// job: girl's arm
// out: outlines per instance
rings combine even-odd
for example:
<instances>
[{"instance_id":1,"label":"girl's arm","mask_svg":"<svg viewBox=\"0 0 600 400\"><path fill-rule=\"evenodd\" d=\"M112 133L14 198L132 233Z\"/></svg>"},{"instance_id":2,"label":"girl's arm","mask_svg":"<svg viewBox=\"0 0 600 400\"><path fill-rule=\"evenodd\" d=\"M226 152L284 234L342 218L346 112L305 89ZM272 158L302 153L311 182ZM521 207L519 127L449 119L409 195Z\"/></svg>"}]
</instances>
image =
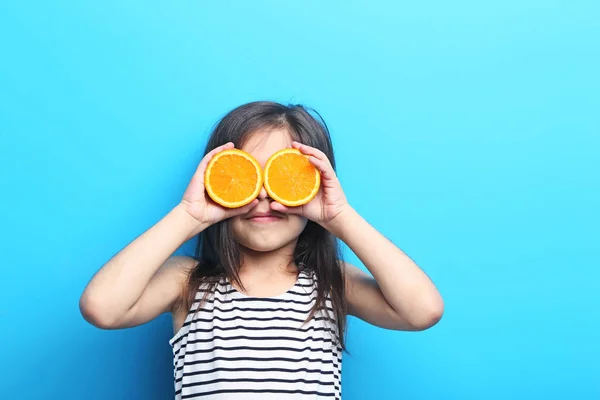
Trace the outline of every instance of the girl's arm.
<instances>
[{"instance_id":1,"label":"girl's arm","mask_svg":"<svg viewBox=\"0 0 600 400\"><path fill-rule=\"evenodd\" d=\"M165 312L172 310L178 301L187 277L187 273L193 266L189 259L181 257L171 257L175 250L198 231L203 229L180 204L153 226L119 252L97 272L86 288L80 299L80 309L85 319L95 326L106 329L115 329L140 325L153 319Z\"/></svg>"},{"instance_id":2,"label":"girl's arm","mask_svg":"<svg viewBox=\"0 0 600 400\"><path fill-rule=\"evenodd\" d=\"M440 319L443 312L443 302L439 293L429 278L413 261L356 213L349 205L330 161L323 152L315 148L295 142L291 145L308 156L310 161L321 173L321 189L315 198L308 204L297 207L288 207L276 202L271 203L271 208L277 211L298 214L318 223L346 243L365 265L375 279L355 267L348 264L344 266L346 277L346 296L350 313L372 324L389 329L406 330L422 330L432 326Z\"/></svg>"},{"instance_id":3,"label":"girl's arm","mask_svg":"<svg viewBox=\"0 0 600 400\"><path fill-rule=\"evenodd\" d=\"M212 224L230 217L247 212L257 204L257 200L243 207L236 209L226 209L212 202L206 194L204 186L204 173L209 162L217 152L235 147L231 142L213 150L204 157L191 180L180 204L153 226L128 245L103 266L90 281L80 299L80 309L85 319L94 325L107 329L125 328L145 323L167 311L174 311L178 305L189 272L195 265L195 261L191 258L171 256L177 248Z\"/></svg>"},{"instance_id":4,"label":"girl's arm","mask_svg":"<svg viewBox=\"0 0 600 400\"><path fill-rule=\"evenodd\" d=\"M347 206L328 226L329 230L348 245L370 272L373 277L354 266L346 263L346 296L350 313L372 324L389 329L406 330L424 330L436 324L443 314L444 305L440 294L428 276L403 252L368 223L351 207Z\"/></svg>"}]
</instances>

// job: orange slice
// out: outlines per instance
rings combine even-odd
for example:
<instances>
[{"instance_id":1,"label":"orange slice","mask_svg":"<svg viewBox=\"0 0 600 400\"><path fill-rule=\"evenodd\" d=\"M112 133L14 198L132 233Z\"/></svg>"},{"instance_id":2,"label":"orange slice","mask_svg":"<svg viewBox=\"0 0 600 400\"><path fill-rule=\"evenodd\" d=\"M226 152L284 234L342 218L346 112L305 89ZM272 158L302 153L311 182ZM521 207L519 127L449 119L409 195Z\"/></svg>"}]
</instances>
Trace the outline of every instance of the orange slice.
<instances>
[{"instance_id":1,"label":"orange slice","mask_svg":"<svg viewBox=\"0 0 600 400\"><path fill-rule=\"evenodd\" d=\"M270 157L265 166L264 171L264 185L266 191L272 199L286 206L299 206L310 202L316 195L319 189L321 180L319 171L309 162L308 157L296 149L287 148L277 152Z\"/></svg>"},{"instance_id":2,"label":"orange slice","mask_svg":"<svg viewBox=\"0 0 600 400\"><path fill-rule=\"evenodd\" d=\"M250 203L258 196L263 184L263 178L261 168L256 159L249 154L241 150L235 149L231 149L220 152L213 157L209 163L205 172L205 187L208 194L211 199L222 206L229 208L236 208L241 207Z\"/></svg>"}]
</instances>

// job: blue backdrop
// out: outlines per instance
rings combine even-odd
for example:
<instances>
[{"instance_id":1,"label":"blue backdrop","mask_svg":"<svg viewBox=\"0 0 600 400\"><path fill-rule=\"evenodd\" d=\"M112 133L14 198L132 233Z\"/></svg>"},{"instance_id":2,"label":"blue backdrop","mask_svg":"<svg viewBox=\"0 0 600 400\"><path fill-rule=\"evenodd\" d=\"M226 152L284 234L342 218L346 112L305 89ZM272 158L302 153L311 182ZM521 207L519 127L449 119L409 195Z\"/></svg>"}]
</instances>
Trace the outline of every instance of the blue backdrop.
<instances>
[{"instance_id":1,"label":"blue backdrop","mask_svg":"<svg viewBox=\"0 0 600 400\"><path fill-rule=\"evenodd\" d=\"M349 334L350 355L344 358L344 399L600 399L600 265L598 253L600 245L600 3L593 1L556 1L294 2L104 1L100 2L3 0L0 6L0 247L0 397L8 399L164 399L172 397L171 353L167 342L172 334L168 315L141 328L107 333L85 323L78 311L78 298L93 273L116 252L163 216L178 201L201 156L210 126L231 107L257 99L307 103L321 112L331 127L339 160L339 174L351 203L372 223L407 252L428 272L443 294L447 312L434 329L421 333L388 332L352 319Z\"/></svg>"}]
</instances>

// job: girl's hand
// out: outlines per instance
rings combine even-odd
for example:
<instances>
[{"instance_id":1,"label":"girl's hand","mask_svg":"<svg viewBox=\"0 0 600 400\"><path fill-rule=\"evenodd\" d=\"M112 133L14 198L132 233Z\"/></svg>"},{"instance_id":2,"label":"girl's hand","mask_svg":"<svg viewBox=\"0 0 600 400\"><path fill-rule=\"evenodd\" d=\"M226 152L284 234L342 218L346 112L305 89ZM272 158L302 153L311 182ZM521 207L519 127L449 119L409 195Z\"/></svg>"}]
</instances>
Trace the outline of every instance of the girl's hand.
<instances>
[{"instance_id":1,"label":"girl's hand","mask_svg":"<svg viewBox=\"0 0 600 400\"><path fill-rule=\"evenodd\" d=\"M350 208L335 172L328 158L324 153L317 149L297 142L293 142L292 147L309 156L309 160L319 171L321 175L321 187L318 193L312 201L307 204L296 207L288 207L276 202L271 202L271 208L275 211L300 215L305 217L319 224L328 229L330 224L344 211Z\"/></svg>"},{"instance_id":2,"label":"girl's hand","mask_svg":"<svg viewBox=\"0 0 600 400\"><path fill-rule=\"evenodd\" d=\"M229 209L221 206L212 201L206 192L204 184L204 177L206 169L212 157L222 151L234 148L234 143L228 143L224 145L216 148L210 152L202 159L187 188L181 201L181 206L202 226L206 227L223 220L249 212L251 208L255 207L259 203L256 199L246 206L234 209Z\"/></svg>"}]
</instances>

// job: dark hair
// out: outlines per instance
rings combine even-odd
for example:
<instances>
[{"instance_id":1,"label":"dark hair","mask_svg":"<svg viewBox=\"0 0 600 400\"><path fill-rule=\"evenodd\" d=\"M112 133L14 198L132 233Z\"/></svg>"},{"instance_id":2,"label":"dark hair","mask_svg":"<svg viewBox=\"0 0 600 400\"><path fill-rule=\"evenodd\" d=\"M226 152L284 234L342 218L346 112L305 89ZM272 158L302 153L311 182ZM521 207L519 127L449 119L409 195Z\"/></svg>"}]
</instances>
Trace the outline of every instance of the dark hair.
<instances>
[{"instance_id":1,"label":"dark hair","mask_svg":"<svg viewBox=\"0 0 600 400\"><path fill-rule=\"evenodd\" d=\"M295 140L323 151L327 156L335 170L335 162L331 140L328 128L321 116L314 110L300 105L284 105L272 102L252 102L233 109L217 123L207 143L205 154L217 147L232 141L237 148L241 148L247 139L255 132L262 129L285 128ZM316 280L316 301L308 319L313 317L320 310L327 311L326 300L329 294L332 304L337 327L339 345L345 350L345 335L347 306L345 301L343 263L337 240L331 233L313 221L308 221L306 228L300 235L294 253L294 261L300 270L314 273ZM214 290L217 283L225 276L243 288L239 275L242 257L240 246L234 238L230 221L225 220L211 226L199 234L199 239L196 251L197 266L191 272L187 283L185 299L189 308L193 303L197 292L201 284L208 284L204 299Z\"/></svg>"}]
</instances>

